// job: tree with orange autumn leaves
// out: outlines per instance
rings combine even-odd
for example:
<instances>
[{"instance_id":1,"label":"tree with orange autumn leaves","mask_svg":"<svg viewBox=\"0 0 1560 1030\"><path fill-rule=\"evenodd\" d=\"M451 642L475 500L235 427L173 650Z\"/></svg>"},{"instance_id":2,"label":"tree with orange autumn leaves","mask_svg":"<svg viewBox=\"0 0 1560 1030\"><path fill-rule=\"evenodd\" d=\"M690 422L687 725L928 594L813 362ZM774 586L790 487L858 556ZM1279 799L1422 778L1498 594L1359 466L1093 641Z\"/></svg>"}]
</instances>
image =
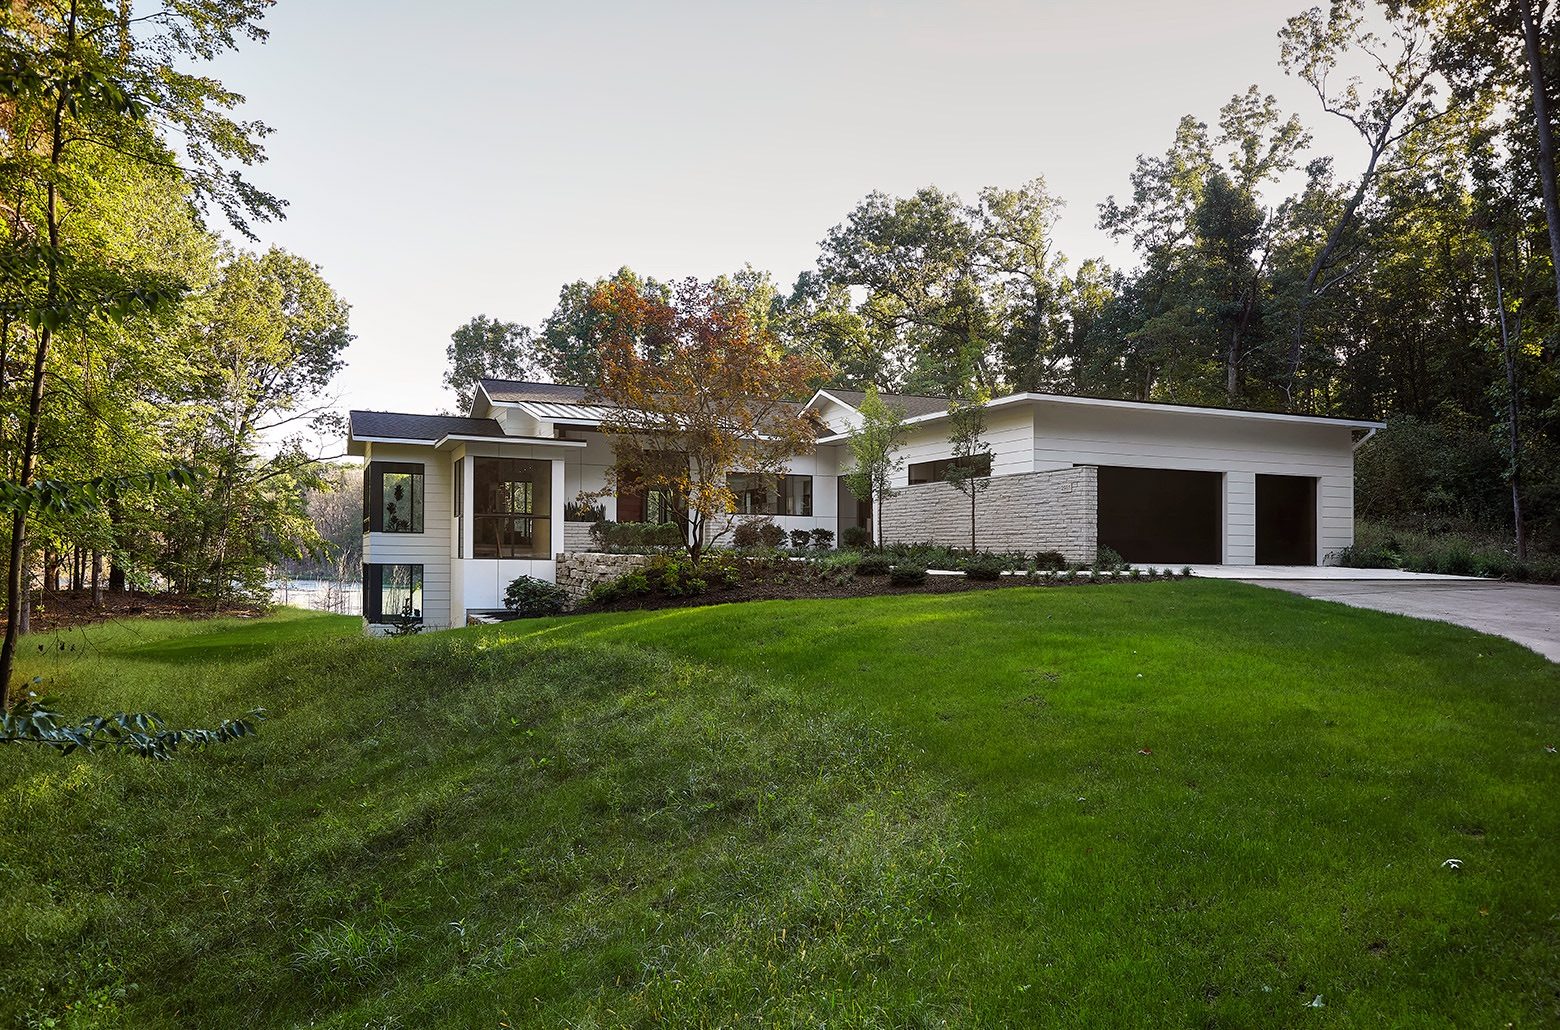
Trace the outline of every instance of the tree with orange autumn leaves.
<instances>
[{"instance_id":1,"label":"tree with orange autumn leaves","mask_svg":"<svg viewBox=\"0 0 1560 1030\"><path fill-rule=\"evenodd\" d=\"M787 352L767 328L756 323L743 303L713 285L689 278L676 286L668 300L643 293L630 282L617 279L600 285L591 303L602 314L601 375L592 399L612 409L600 426L614 448L608 490L627 488L657 492L667 501L683 529L686 548L693 561L728 532L737 501L727 481L731 473L781 474L790 458L810 451L821 427L818 416L800 403L828 373L827 365L810 356Z\"/></svg>"}]
</instances>

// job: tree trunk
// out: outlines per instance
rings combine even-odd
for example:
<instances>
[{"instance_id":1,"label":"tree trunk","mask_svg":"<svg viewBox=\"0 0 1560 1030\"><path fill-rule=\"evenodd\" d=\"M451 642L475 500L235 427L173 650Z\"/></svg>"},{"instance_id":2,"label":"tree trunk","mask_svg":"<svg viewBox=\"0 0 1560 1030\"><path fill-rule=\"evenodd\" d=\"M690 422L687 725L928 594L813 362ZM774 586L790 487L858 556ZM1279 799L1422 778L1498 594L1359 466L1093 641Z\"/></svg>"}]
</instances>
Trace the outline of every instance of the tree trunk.
<instances>
[{"instance_id":1,"label":"tree trunk","mask_svg":"<svg viewBox=\"0 0 1560 1030\"><path fill-rule=\"evenodd\" d=\"M65 143L63 124L67 107L72 101L68 81L58 82L50 130L50 171L46 192L46 220L48 237L47 274L44 296L46 307L53 309L59 298L59 254L58 173L62 160ZM27 527L27 508L19 504L13 514L9 573L7 585L7 618L4 641L0 648L0 712L8 711L21 611L26 602L22 579L23 546ZM34 359L26 421L22 428L22 452L18 481L22 487L30 486L38 439L47 357L53 333L47 322L39 333ZM76 39L76 8L73 2L67 22L67 42L73 49Z\"/></svg>"},{"instance_id":2,"label":"tree trunk","mask_svg":"<svg viewBox=\"0 0 1560 1030\"><path fill-rule=\"evenodd\" d=\"M91 556L91 573L90 578L92 603L94 607L102 607L102 557L99 550L93 549Z\"/></svg>"},{"instance_id":3,"label":"tree trunk","mask_svg":"<svg viewBox=\"0 0 1560 1030\"><path fill-rule=\"evenodd\" d=\"M976 552L976 502L977 492L974 488L973 478L970 483L971 488L970 495L970 527L971 531L970 542L970 550L972 554Z\"/></svg>"},{"instance_id":4,"label":"tree trunk","mask_svg":"<svg viewBox=\"0 0 1560 1030\"><path fill-rule=\"evenodd\" d=\"M1554 146L1544 78L1538 26L1533 15L1532 0L1517 0L1523 28L1525 53L1530 75L1538 148L1537 160L1554 271L1557 304L1560 304L1560 198L1557 194Z\"/></svg>"},{"instance_id":5,"label":"tree trunk","mask_svg":"<svg viewBox=\"0 0 1560 1030\"><path fill-rule=\"evenodd\" d=\"M1499 237L1492 233L1492 262L1494 275L1502 352L1508 389L1507 414L1509 425L1509 474L1514 525L1516 555L1519 560L1527 560L1527 545L1521 496L1521 485L1518 377L1506 316L1499 260Z\"/></svg>"}]
</instances>

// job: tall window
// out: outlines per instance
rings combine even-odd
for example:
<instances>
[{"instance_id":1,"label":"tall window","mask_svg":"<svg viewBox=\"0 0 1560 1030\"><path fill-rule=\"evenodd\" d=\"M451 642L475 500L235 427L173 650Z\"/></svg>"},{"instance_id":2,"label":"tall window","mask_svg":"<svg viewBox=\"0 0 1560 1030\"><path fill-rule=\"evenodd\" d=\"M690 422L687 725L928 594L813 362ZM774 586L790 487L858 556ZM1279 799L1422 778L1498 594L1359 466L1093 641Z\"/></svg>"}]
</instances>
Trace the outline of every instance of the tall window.
<instances>
[{"instance_id":1,"label":"tall window","mask_svg":"<svg viewBox=\"0 0 1560 1030\"><path fill-rule=\"evenodd\" d=\"M772 475L756 473L739 473L728 476L728 486L735 496L736 511L741 514L811 516L813 511L812 496L813 477L802 475Z\"/></svg>"},{"instance_id":2,"label":"tall window","mask_svg":"<svg viewBox=\"0 0 1560 1030\"><path fill-rule=\"evenodd\" d=\"M364 563L363 614L370 624L382 624L392 618L402 617L421 622L423 617L423 565Z\"/></svg>"},{"instance_id":3,"label":"tall window","mask_svg":"<svg viewBox=\"0 0 1560 1030\"><path fill-rule=\"evenodd\" d=\"M424 466L420 463L375 461L366 466L364 476L364 532L407 533L424 533Z\"/></svg>"},{"instance_id":4,"label":"tall window","mask_svg":"<svg viewBox=\"0 0 1560 1030\"><path fill-rule=\"evenodd\" d=\"M464 459L458 459L454 461L453 492L453 507L452 511L454 518L453 528L455 532L457 544L457 558L465 558L464 542L465 538L465 528L462 522L464 499L464 471L465 463Z\"/></svg>"},{"instance_id":5,"label":"tall window","mask_svg":"<svg viewBox=\"0 0 1560 1030\"><path fill-rule=\"evenodd\" d=\"M551 558L550 522L551 502L551 462L546 460L475 457L473 461L473 558Z\"/></svg>"}]
</instances>

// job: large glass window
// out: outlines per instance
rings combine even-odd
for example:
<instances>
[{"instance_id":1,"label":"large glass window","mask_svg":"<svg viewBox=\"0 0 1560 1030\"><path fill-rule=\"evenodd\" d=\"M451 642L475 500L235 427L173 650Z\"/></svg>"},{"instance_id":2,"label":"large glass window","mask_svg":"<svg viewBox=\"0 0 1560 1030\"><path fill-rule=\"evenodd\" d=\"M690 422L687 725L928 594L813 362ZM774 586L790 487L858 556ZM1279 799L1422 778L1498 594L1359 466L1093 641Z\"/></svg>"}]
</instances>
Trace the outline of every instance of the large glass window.
<instances>
[{"instance_id":1,"label":"large glass window","mask_svg":"<svg viewBox=\"0 0 1560 1030\"><path fill-rule=\"evenodd\" d=\"M364 469L364 532L407 533L424 533L424 466L420 463L394 462L370 462Z\"/></svg>"},{"instance_id":2,"label":"large glass window","mask_svg":"<svg viewBox=\"0 0 1560 1030\"><path fill-rule=\"evenodd\" d=\"M364 583L363 614L370 624L383 624L392 619L402 618L421 623L423 616L423 565L364 563Z\"/></svg>"},{"instance_id":3,"label":"large glass window","mask_svg":"<svg viewBox=\"0 0 1560 1030\"><path fill-rule=\"evenodd\" d=\"M774 475L755 473L738 473L728 476L728 486L734 494L736 512L741 514L811 516L813 510L812 495L813 477L802 475Z\"/></svg>"},{"instance_id":4,"label":"large glass window","mask_svg":"<svg viewBox=\"0 0 1560 1030\"><path fill-rule=\"evenodd\" d=\"M551 558L550 524L552 471L550 460L475 457L473 461L473 558Z\"/></svg>"}]
</instances>

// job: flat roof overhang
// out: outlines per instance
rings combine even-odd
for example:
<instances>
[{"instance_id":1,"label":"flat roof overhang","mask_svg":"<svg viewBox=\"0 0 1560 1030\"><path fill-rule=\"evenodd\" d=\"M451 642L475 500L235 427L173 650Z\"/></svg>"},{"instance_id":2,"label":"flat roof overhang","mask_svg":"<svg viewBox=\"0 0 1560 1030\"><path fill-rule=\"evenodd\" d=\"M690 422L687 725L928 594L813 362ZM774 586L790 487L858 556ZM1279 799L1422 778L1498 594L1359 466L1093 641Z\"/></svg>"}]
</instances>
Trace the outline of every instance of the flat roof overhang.
<instances>
[{"instance_id":1,"label":"flat roof overhang","mask_svg":"<svg viewBox=\"0 0 1560 1030\"><path fill-rule=\"evenodd\" d=\"M348 436L347 451L349 455L360 456L364 453L363 444L372 443L427 447L437 450L448 450L461 443L482 443L575 449L587 447L587 441L558 438L505 436L500 437L472 434L448 434L435 440L425 439L361 436Z\"/></svg>"},{"instance_id":2,"label":"flat roof overhang","mask_svg":"<svg viewBox=\"0 0 1560 1030\"><path fill-rule=\"evenodd\" d=\"M1019 393L991 400L984 406L990 409L1027 402L1082 406L1086 407L1251 421L1276 422L1282 424L1332 426L1373 432L1386 427L1384 422L1375 421L1198 406L1033 393ZM903 425L925 424L947 417L947 411L905 418ZM819 438L816 442L820 444L842 443L854 434L845 432Z\"/></svg>"}]
</instances>

